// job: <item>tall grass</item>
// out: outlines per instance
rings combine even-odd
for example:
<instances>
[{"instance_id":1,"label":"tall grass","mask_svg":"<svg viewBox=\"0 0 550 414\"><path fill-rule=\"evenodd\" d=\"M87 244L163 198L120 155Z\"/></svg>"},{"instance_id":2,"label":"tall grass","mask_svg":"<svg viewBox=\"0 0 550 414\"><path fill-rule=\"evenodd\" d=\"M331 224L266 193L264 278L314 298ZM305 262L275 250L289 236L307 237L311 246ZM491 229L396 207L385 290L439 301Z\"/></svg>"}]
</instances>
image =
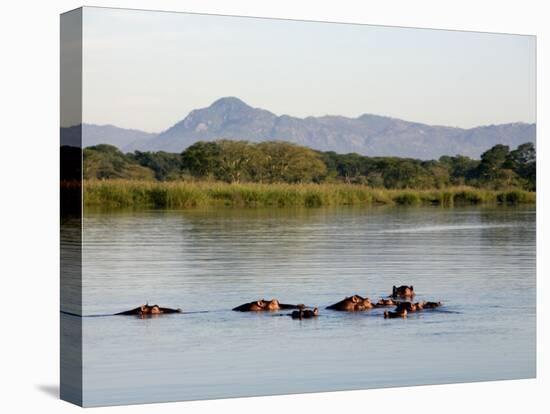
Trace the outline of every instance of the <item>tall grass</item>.
<instances>
[{"instance_id":1,"label":"tall grass","mask_svg":"<svg viewBox=\"0 0 550 414\"><path fill-rule=\"evenodd\" d=\"M438 205L448 207L459 205L536 203L536 193L517 189L495 191L463 186L429 190L392 190L372 188L363 185L347 184L260 184L256 183L230 184L219 182L172 182L117 180L84 180L84 204L87 206L113 208L135 207L144 208L197 208L215 206L246 207L309 207L359 205L369 206L374 205Z\"/></svg>"}]
</instances>

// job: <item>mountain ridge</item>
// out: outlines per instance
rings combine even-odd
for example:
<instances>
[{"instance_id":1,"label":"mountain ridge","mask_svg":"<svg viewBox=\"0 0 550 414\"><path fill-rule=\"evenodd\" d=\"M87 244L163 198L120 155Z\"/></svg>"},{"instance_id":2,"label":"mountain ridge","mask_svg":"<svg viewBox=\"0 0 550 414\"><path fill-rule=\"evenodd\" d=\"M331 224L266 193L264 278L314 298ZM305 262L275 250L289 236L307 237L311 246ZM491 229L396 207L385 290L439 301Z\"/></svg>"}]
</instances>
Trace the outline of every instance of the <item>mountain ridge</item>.
<instances>
[{"instance_id":1,"label":"mountain ridge","mask_svg":"<svg viewBox=\"0 0 550 414\"><path fill-rule=\"evenodd\" d=\"M277 115L265 109L252 107L236 97L224 97L213 102L210 106L193 110L184 118L159 134L153 134L134 130L138 136L135 140L128 139L128 129L124 129L126 137L121 147L108 141L124 151L157 151L180 152L195 142L219 139L240 139L256 142L268 140L285 140L319 150L343 153L355 152L363 155L376 156L395 156L426 159L436 159L443 155L463 154L477 159L485 150L499 143L514 147L525 142L535 142L536 124L516 122L480 126L468 129L457 127L433 125L366 113L353 118L338 115L310 116L303 118L286 115ZM96 135L93 140L84 135L85 146L94 145L88 142L99 143Z\"/></svg>"}]
</instances>

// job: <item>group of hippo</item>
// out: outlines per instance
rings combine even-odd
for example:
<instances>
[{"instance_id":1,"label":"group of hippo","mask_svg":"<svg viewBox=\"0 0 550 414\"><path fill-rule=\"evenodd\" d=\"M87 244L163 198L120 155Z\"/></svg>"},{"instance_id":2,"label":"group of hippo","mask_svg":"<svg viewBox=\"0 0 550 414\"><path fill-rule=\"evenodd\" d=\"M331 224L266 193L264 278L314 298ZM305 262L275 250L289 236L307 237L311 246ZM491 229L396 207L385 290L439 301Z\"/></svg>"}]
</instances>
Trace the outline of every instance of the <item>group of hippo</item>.
<instances>
[{"instance_id":1,"label":"group of hippo","mask_svg":"<svg viewBox=\"0 0 550 414\"><path fill-rule=\"evenodd\" d=\"M364 298L359 295L353 295L327 307L326 309L338 311L353 312L365 311L370 309L384 307L395 306L394 311L384 311L384 318L406 318L408 313L412 313L426 309L434 309L440 307L442 302L421 301L423 302L411 302L414 298L415 294L413 286L402 286L397 287L393 285L392 294L385 298L380 299L374 304L369 298ZM262 299L256 301L243 304L232 309L233 311L248 312L262 312L267 311L271 312L283 310L293 310L293 312L288 314L294 319L310 319L319 316L319 308L308 309L304 304L295 305L280 303L276 298L269 301ZM146 304L128 311L118 313L117 315L137 315L141 317L153 315L172 313L182 313L181 309L162 308L157 305L151 305Z\"/></svg>"},{"instance_id":2,"label":"group of hippo","mask_svg":"<svg viewBox=\"0 0 550 414\"><path fill-rule=\"evenodd\" d=\"M275 311L289 309L298 309L289 314L293 319L307 319L316 317L320 314L317 306L312 309L304 309L307 307L302 304L297 305L285 304L281 304L277 299L273 299L270 301L266 301L263 299L244 304L232 309L233 311L248 312Z\"/></svg>"}]
</instances>

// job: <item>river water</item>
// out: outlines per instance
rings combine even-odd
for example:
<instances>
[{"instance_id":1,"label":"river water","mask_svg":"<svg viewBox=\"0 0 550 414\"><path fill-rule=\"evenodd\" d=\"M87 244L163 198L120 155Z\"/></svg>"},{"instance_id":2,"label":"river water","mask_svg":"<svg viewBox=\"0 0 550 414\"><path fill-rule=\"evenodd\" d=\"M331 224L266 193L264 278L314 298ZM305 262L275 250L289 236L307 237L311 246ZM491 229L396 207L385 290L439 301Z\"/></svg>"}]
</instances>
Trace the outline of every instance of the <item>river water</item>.
<instances>
[{"instance_id":1,"label":"river water","mask_svg":"<svg viewBox=\"0 0 550 414\"><path fill-rule=\"evenodd\" d=\"M536 369L536 287L535 208L502 208L377 207L328 209L225 209L173 211L85 212L83 231L83 399L86 406L247 396L535 377ZM353 293L376 299L390 294L393 285L413 284L419 299L443 301L442 309L409 315L407 319L384 320L382 308L352 315L323 309ZM294 321L283 312L260 314L232 312L234 306L261 298L276 298L285 303L302 303L322 309L316 320ZM185 313L145 319L129 316L102 316L133 308L146 301L168 307L181 307ZM75 316L63 315L67 323Z\"/></svg>"}]
</instances>

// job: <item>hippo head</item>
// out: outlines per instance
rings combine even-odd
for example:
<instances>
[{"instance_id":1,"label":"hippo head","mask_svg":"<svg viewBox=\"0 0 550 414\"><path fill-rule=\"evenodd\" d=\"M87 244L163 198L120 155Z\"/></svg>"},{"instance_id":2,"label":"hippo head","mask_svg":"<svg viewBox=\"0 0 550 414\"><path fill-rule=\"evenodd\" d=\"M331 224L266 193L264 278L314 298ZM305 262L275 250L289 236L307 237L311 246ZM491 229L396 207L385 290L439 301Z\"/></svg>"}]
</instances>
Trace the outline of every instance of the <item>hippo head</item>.
<instances>
[{"instance_id":1,"label":"hippo head","mask_svg":"<svg viewBox=\"0 0 550 414\"><path fill-rule=\"evenodd\" d=\"M362 298L359 302L355 304L355 310L358 311L372 308L374 306L369 298L364 298L363 300Z\"/></svg>"},{"instance_id":2,"label":"hippo head","mask_svg":"<svg viewBox=\"0 0 550 414\"><path fill-rule=\"evenodd\" d=\"M161 311L158 305L154 304L150 309L150 313L154 315L160 314L161 312Z\"/></svg>"},{"instance_id":3,"label":"hippo head","mask_svg":"<svg viewBox=\"0 0 550 414\"><path fill-rule=\"evenodd\" d=\"M352 303L358 303L362 301L362 298L361 297L357 295L353 295L350 299Z\"/></svg>"},{"instance_id":4,"label":"hippo head","mask_svg":"<svg viewBox=\"0 0 550 414\"><path fill-rule=\"evenodd\" d=\"M144 304L146 305L141 305L140 308L140 314L142 315L146 315L151 313L151 311L152 307L148 305L148 303Z\"/></svg>"},{"instance_id":5,"label":"hippo head","mask_svg":"<svg viewBox=\"0 0 550 414\"><path fill-rule=\"evenodd\" d=\"M278 300L276 299L272 299L272 300L266 303L265 306L266 309L272 311L278 310L280 309L280 305Z\"/></svg>"},{"instance_id":6,"label":"hippo head","mask_svg":"<svg viewBox=\"0 0 550 414\"><path fill-rule=\"evenodd\" d=\"M392 293L391 297L406 297L413 296L415 295L413 285L409 286L403 285L398 287L394 286L393 285Z\"/></svg>"},{"instance_id":7,"label":"hippo head","mask_svg":"<svg viewBox=\"0 0 550 414\"><path fill-rule=\"evenodd\" d=\"M250 311L262 311L265 309L266 303L263 298L255 302L251 302L248 306L247 310Z\"/></svg>"},{"instance_id":8,"label":"hippo head","mask_svg":"<svg viewBox=\"0 0 550 414\"><path fill-rule=\"evenodd\" d=\"M433 302L427 301L429 302L424 301L422 305L424 309L425 308L430 309L436 308L440 306L441 306L441 302Z\"/></svg>"}]
</instances>

